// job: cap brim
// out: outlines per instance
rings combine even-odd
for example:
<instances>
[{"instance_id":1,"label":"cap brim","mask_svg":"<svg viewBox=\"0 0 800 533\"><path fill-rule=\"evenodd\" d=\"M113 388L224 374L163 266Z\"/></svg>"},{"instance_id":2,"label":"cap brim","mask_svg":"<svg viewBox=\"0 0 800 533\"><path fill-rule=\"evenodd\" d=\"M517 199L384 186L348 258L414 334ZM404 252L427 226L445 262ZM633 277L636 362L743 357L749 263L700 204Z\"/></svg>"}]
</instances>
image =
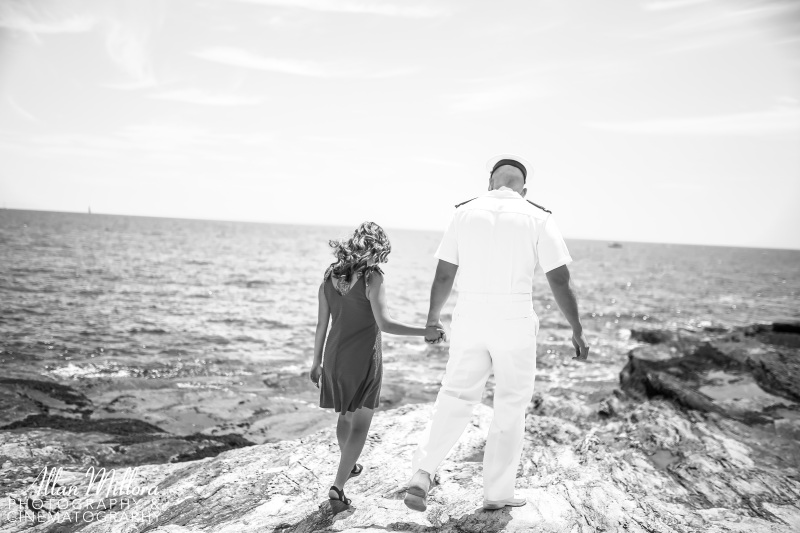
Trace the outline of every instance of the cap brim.
<instances>
[{"instance_id":1,"label":"cap brim","mask_svg":"<svg viewBox=\"0 0 800 533\"><path fill-rule=\"evenodd\" d=\"M487 161L486 166L486 171L491 173L495 165L500 161L504 159L510 159L518 162L522 164L526 169L529 175L532 171L532 168L529 162L525 159L519 156L512 154L500 154L493 157Z\"/></svg>"}]
</instances>

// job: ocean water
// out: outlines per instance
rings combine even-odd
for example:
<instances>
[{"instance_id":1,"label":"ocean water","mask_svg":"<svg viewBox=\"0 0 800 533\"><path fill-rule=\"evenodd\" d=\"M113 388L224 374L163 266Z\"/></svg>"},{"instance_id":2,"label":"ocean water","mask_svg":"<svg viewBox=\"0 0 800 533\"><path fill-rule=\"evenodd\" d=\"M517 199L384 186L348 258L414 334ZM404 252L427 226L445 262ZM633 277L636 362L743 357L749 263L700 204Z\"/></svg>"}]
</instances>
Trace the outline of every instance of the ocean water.
<instances>
[{"instance_id":1,"label":"ocean water","mask_svg":"<svg viewBox=\"0 0 800 533\"><path fill-rule=\"evenodd\" d=\"M263 393L262 376L271 372L303 372L312 358L318 287L326 266L333 260L326 240L346 235L351 228L320 227L7 210L0 210L0 372L14 376L37 374L89 390L97 383L104 383L106 401L115 402L114 389L138 389L140 402L147 400L141 391L169 386L171 390L199 388L230 397ZM570 266L589 338L599 349L625 329L644 327L694 328L712 325L730 326L780 319L800 319L800 251L789 251L624 242L621 248L610 248L606 242L567 240L575 263ZM387 229L394 248L385 267L390 310L397 319L423 325L440 233ZM421 339L384 336L388 362L430 364L433 384L443 367L442 348L427 347ZM548 332L565 328L543 276L534 283L535 308L542 322L542 349L550 353ZM204 429L218 423L219 416L200 416L196 408L190 425ZM412 370L385 377L386 384L414 381ZM168 418L147 418L186 431L174 411ZM313 403L313 386L303 398ZM623 361L624 353L606 353ZM136 401L127 411L137 411Z\"/></svg>"},{"instance_id":2,"label":"ocean water","mask_svg":"<svg viewBox=\"0 0 800 533\"><path fill-rule=\"evenodd\" d=\"M312 353L317 306L317 288L331 259L327 239L346 235L346 228L322 228L258 224L2 210L0 214L0 300L0 349L51 362L52 370L63 377L94 374L154 376L230 372L241 362L269 363L301 360ZM435 263L431 256L437 243L435 234L393 231L394 249L387 271L391 271L395 314L408 320L423 320L425 284Z\"/></svg>"}]
</instances>

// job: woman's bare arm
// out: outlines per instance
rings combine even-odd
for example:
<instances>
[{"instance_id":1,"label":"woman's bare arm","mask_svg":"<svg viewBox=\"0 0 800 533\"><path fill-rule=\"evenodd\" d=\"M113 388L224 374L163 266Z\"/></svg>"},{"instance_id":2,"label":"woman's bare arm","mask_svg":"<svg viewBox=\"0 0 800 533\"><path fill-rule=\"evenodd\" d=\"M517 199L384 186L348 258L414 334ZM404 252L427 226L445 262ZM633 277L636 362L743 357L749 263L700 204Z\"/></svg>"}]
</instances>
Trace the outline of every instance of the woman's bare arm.
<instances>
[{"instance_id":1,"label":"woman's bare arm","mask_svg":"<svg viewBox=\"0 0 800 533\"><path fill-rule=\"evenodd\" d=\"M399 335L423 336L427 333L425 327L414 327L398 321L394 320L389 313L386 298L386 294L383 276L378 272L374 272L371 277L371 282L367 290L367 296L370 301L373 314L376 321L381 331L392 334Z\"/></svg>"},{"instance_id":2,"label":"woman's bare arm","mask_svg":"<svg viewBox=\"0 0 800 533\"><path fill-rule=\"evenodd\" d=\"M311 381L317 384L320 377L324 346L330 317L330 308L324 293L324 282L319 286L318 297L318 320L316 328L314 351L314 358L310 375Z\"/></svg>"}]
</instances>

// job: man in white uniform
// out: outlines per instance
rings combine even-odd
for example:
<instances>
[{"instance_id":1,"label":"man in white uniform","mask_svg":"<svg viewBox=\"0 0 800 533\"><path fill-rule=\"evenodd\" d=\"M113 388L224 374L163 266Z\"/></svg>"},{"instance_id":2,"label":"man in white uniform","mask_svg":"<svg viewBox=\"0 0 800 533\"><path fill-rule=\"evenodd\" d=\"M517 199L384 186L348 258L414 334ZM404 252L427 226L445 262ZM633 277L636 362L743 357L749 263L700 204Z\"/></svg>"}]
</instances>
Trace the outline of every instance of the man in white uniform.
<instances>
[{"instance_id":1,"label":"man in white uniform","mask_svg":"<svg viewBox=\"0 0 800 533\"><path fill-rule=\"evenodd\" d=\"M441 340L440 313L451 292L455 276L459 273L457 304L453 313L449 359L431 420L412 459L412 476L404 502L412 509L424 511L433 474L464 431L475 405L480 402L486 381L493 370L495 376L494 413L484 453L484 509L524 505L527 500L514 498L515 479L522 449L526 406L532 399L536 362L536 339L539 323L532 305L532 279L537 270L545 273L556 301L573 329L572 340L577 360L585 361L589 350L583 332L567 266L572 260L550 211L524 199L527 168L520 158L507 156L491 160L487 166L490 171L489 191L481 196L458 205L435 255L439 260L432 288L426 340L432 343Z\"/></svg>"}]
</instances>

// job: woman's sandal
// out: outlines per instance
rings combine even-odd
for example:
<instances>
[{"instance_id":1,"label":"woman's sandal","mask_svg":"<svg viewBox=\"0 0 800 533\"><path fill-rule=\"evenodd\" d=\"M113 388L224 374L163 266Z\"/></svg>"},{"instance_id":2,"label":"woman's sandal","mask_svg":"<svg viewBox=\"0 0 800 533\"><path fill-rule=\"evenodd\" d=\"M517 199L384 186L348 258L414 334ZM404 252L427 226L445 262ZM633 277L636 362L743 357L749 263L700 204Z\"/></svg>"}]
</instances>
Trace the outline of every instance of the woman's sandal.
<instances>
[{"instance_id":1,"label":"woman's sandal","mask_svg":"<svg viewBox=\"0 0 800 533\"><path fill-rule=\"evenodd\" d=\"M336 501L336 500L340 501L349 506L351 504L351 500L345 496L343 489L341 490L334 486L331 486L329 490L336 492L338 498L330 498L328 499Z\"/></svg>"},{"instance_id":2,"label":"woman's sandal","mask_svg":"<svg viewBox=\"0 0 800 533\"><path fill-rule=\"evenodd\" d=\"M357 463L356 463L350 473L349 478L357 477L361 474L363 470L363 466Z\"/></svg>"}]
</instances>

